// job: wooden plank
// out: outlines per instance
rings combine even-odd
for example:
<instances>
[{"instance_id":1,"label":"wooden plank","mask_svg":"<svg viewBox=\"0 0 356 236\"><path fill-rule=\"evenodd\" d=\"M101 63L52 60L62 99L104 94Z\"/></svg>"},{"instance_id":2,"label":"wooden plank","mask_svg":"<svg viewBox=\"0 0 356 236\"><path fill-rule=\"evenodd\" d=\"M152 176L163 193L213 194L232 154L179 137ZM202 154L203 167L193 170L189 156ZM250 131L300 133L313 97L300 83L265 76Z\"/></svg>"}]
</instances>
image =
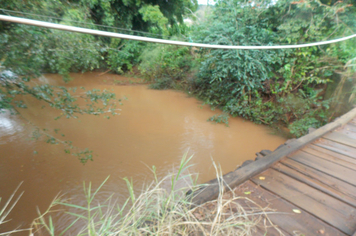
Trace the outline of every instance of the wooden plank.
<instances>
[{"instance_id":1,"label":"wooden plank","mask_svg":"<svg viewBox=\"0 0 356 236\"><path fill-rule=\"evenodd\" d=\"M290 234L282 232L281 233L276 230L272 228L268 228L260 226L257 226L255 229L251 230L251 235L262 236L279 236L290 235Z\"/></svg>"},{"instance_id":2,"label":"wooden plank","mask_svg":"<svg viewBox=\"0 0 356 236\"><path fill-rule=\"evenodd\" d=\"M356 134L356 125L351 123L348 123L344 125L345 129L349 130L351 132L355 132Z\"/></svg>"},{"instance_id":3,"label":"wooden plank","mask_svg":"<svg viewBox=\"0 0 356 236\"><path fill-rule=\"evenodd\" d=\"M293 159L284 159L281 163L301 173L310 178L320 182L320 183L328 186L344 194L345 195L356 199L356 187L343 181L333 177L329 175L297 162L292 160Z\"/></svg>"},{"instance_id":4,"label":"wooden plank","mask_svg":"<svg viewBox=\"0 0 356 236\"><path fill-rule=\"evenodd\" d=\"M224 186L224 191L228 190L229 188L233 188L244 182L253 176L267 169L272 165L283 158L310 143L323 136L329 132L345 124L349 121L356 116L356 107L350 111L339 118L333 122L326 125L318 129L313 132L298 139L265 156L265 157L253 162L246 166L238 169L223 176L225 182L229 187ZM207 186L193 193L191 197L192 206L199 205L203 203L217 198L220 192L219 187L218 181L216 179L208 182Z\"/></svg>"},{"instance_id":5,"label":"wooden plank","mask_svg":"<svg viewBox=\"0 0 356 236\"><path fill-rule=\"evenodd\" d=\"M308 212L313 215L347 234L351 234L355 232L356 228L356 209L332 197L313 188L290 177L271 169L268 169L259 175L252 178L251 180L279 196L285 199L303 210ZM258 177L263 175L264 179Z\"/></svg>"},{"instance_id":6,"label":"wooden plank","mask_svg":"<svg viewBox=\"0 0 356 236\"><path fill-rule=\"evenodd\" d=\"M356 195L355 198L345 194L342 192L336 189L331 185L327 185L319 181L319 179L312 178L289 167L280 163L278 163L272 167L273 169L278 171L301 182L306 184L333 197L350 205L354 207L356 207Z\"/></svg>"},{"instance_id":7,"label":"wooden plank","mask_svg":"<svg viewBox=\"0 0 356 236\"><path fill-rule=\"evenodd\" d=\"M339 132L338 132L335 131L325 135L324 136L323 138L336 142L346 145L356 148L356 139L351 138L348 136Z\"/></svg>"},{"instance_id":8,"label":"wooden plank","mask_svg":"<svg viewBox=\"0 0 356 236\"><path fill-rule=\"evenodd\" d=\"M353 158L349 156L333 151L328 149L327 148L318 146L314 143L309 145L308 144L308 148L310 148L326 154L351 163L356 164L356 158Z\"/></svg>"},{"instance_id":9,"label":"wooden plank","mask_svg":"<svg viewBox=\"0 0 356 236\"><path fill-rule=\"evenodd\" d=\"M339 143L328 140L322 138L315 142L314 141L314 145L325 148L326 149L342 154L356 159L356 148L353 148Z\"/></svg>"},{"instance_id":10,"label":"wooden plank","mask_svg":"<svg viewBox=\"0 0 356 236\"><path fill-rule=\"evenodd\" d=\"M248 216L249 221L254 222L255 227L251 227L251 231L249 235L269 236L272 235L279 236L288 235L292 235L287 232L270 220L268 213L275 214L274 209L267 208L268 202L262 202L261 199L258 199L262 205L254 201L251 201L250 198L251 195L249 195L249 198L245 198L246 195L242 192L234 189L234 193L237 198L233 203L229 202L229 208L233 211L235 211L235 208L242 208ZM280 216L284 216L284 213L281 213ZM232 198L227 196L227 200ZM229 195L232 194L228 193Z\"/></svg>"},{"instance_id":11,"label":"wooden plank","mask_svg":"<svg viewBox=\"0 0 356 236\"><path fill-rule=\"evenodd\" d=\"M293 155L288 156L293 160L313 168L334 177L356 186L356 171L330 162L323 159L307 153L299 151Z\"/></svg>"},{"instance_id":12,"label":"wooden plank","mask_svg":"<svg viewBox=\"0 0 356 236\"><path fill-rule=\"evenodd\" d=\"M350 137L351 138L356 139L356 126L349 123L345 125L341 128L339 128L335 131L337 131L346 135Z\"/></svg>"},{"instance_id":13,"label":"wooden plank","mask_svg":"<svg viewBox=\"0 0 356 236\"><path fill-rule=\"evenodd\" d=\"M256 226L256 228L252 230L251 235L262 236L279 236L290 235L290 234L283 232L279 232L273 228L271 227L270 227Z\"/></svg>"},{"instance_id":14,"label":"wooden plank","mask_svg":"<svg viewBox=\"0 0 356 236\"><path fill-rule=\"evenodd\" d=\"M349 123L354 124L352 125L356 125L356 119L351 119Z\"/></svg>"},{"instance_id":15,"label":"wooden plank","mask_svg":"<svg viewBox=\"0 0 356 236\"><path fill-rule=\"evenodd\" d=\"M279 228L291 235L295 235L295 232L299 232L299 235L321 235L328 236L345 235L344 233L320 220L307 212L302 210L300 214L293 212L293 209L298 209L298 207L285 200L265 189L257 185L250 181L247 181L234 190L235 194L242 196L247 197L251 200L259 205L264 208L268 207L275 210L276 212L271 214L267 214L268 218ZM250 192L250 195L245 195L244 192ZM270 235L268 231L266 235Z\"/></svg>"},{"instance_id":16,"label":"wooden plank","mask_svg":"<svg viewBox=\"0 0 356 236\"><path fill-rule=\"evenodd\" d=\"M304 146L307 143L296 140L269 154L264 157L234 171L224 175L223 177L224 181L229 187L229 188L233 188L244 182L252 177L257 174L268 168L276 162ZM193 193L191 201L193 203L192 206L202 204L206 202L217 198L219 194L220 190L219 189L220 187L217 180L215 179L208 182L206 187ZM312 134L317 135L310 139L310 142L313 141L319 137L318 135L322 135L329 131L324 130L324 132L319 133L315 130ZM224 191L226 190L226 186L224 186ZM334 129L337 126L333 126Z\"/></svg>"},{"instance_id":17,"label":"wooden plank","mask_svg":"<svg viewBox=\"0 0 356 236\"><path fill-rule=\"evenodd\" d=\"M351 158L344 155L333 152L323 148L312 145L308 145L308 146L303 148L302 151L311 154L329 161L334 163L351 169L356 170L356 159Z\"/></svg>"}]
</instances>

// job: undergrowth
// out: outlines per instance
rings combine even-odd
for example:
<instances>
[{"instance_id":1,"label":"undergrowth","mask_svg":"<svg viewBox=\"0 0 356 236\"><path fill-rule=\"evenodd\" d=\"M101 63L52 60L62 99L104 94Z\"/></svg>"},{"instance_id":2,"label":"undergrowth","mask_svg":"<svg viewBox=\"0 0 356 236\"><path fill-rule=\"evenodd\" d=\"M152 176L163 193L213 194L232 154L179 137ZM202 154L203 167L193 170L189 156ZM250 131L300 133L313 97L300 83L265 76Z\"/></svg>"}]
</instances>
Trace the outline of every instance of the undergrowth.
<instances>
[{"instance_id":1,"label":"undergrowth","mask_svg":"<svg viewBox=\"0 0 356 236\"><path fill-rule=\"evenodd\" d=\"M165 89L169 88L185 90L213 108L219 108L229 115L243 117L256 123L264 124L287 132L297 137L307 134L309 127L318 128L350 109L356 103L355 96L355 56L356 50L355 38L344 42L317 47L273 50L234 50L197 48L193 47L157 46L146 50L141 57L140 72L152 82L151 89ZM271 6L268 1L260 0L252 4L242 1L221 1L212 8L212 13L206 16L205 20L196 21L185 39L198 43L217 45L288 45L322 41L328 38L336 38L352 34L355 24L355 18L350 17L356 10L351 0L339 1L292 1L280 0ZM209 119L219 123L226 123L224 117L215 116Z\"/></svg>"},{"instance_id":2,"label":"undergrowth","mask_svg":"<svg viewBox=\"0 0 356 236\"><path fill-rule=\"evenodd\" d=\"M193 206L189 200L192 195L186 196L188 190L198 191L202 186L195 184L196 180L192 174L187 174L191 157L189 158L185 155L182 159L178 170L175 174L171 174L162 179L157 178L155 166L151 169L154 176L154 181L145 187L142 192L136 193L132 182L125 178L130 195L123 204L117 204L112 196L103 202L97 202L96 197L98 193L107 180L107 178L96 190L92 189L91 184L83 184L87 205L76 205L57 197L46 212L40 213L38 218L34 220L29 235L66 235L70 234L79 235L201 235L254 235L257 224L264 226L264 220L268 219L268 214L264 208L249 200L251 207L245 209L236 201L246 198L233 195L229 198L223 197L222 187L218 199L201 206ZM73 219L70 224L66 226L64 230L59 230L52 215L56 208L70 209L62 214L69 214ZM217 177L221 176L221 171L214 165L217 171ZM223 179L219 177L221 186L223 186ZM170 184L170 188L165 187L168 180Z\"/></svg>"}]
</instances>

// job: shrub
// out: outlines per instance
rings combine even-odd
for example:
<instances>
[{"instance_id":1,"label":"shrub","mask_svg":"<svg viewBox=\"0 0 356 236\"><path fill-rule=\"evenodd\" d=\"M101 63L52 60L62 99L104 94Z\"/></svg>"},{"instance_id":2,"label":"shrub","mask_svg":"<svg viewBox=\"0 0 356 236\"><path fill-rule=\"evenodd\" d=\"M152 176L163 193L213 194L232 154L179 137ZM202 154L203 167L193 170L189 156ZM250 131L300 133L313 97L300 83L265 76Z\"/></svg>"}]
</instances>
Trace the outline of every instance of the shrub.
<instances>
[{"instance_id":1,"label":"shrub","mask_svg":"<svg viewBox=\"0 0 356 236\"><path fill-rule=\"evenodd\" d=\"M188 73L189 73L193 66L193 58L188 47L183 47L168 45L154 45L154 46L145 50L140 57L142 61L139 67L140 71L146 80L153 82L151 87L157 89L164 89L176 87L179 87L179 84L184 82Z\"/></svg>"},{"instance_id":2,"label":"shrub","mask_svg":"<svg viewBox=\"0 0 356 236\"><path fill-rule=\"evenodd\" d=\"M191 91L205 102L214 107L218 107L234 116L241 116L258 123L262 123L274 126L290 126L291 132L297 136L304 135L309 127L302 128L300 124L319 126L324 124L337 114L334 109L330 112L330 105L337 106L345 96L339 96L341 92L351 93L348 101L342 101L348 108L354 100L354 92L344 88L345 77L353 78L354 70L351 59L355 50L352 40L343 43L317 47L312 47L289 50L236 50L200 49L201 64L197 78L191 83ZM281 0L272 5L267 1L261 0L250 4L245 1L235 0L217 2L209 19L197 26L194 41L204 43L222 45L249 45L298 44L317 41L322 41L326 38L352 34L351 30L355 25L355 20L350 18L351 13L356 11L350 1L323 4L319 1L312 1L292 2L288 0ZM325 98L325 91L334 78L334 71L344 76L338 86L339 92ZM342 19L342 24L337 24Z\"/></svg>"},{"instance_id":3,"label":"shrub","mask_svg":"<svg viewBox=\"0 0 356 236\"><path fill-rule=\"evenodd\" d=\"M140 55L142 51L146 46L146 43L138 41L131 40L127 40L123 42L118 39L111 39L111 44L109 49L107 49L107 57L106 62L111 70L117 73L121 74L127 71L131 71L133 67L139 64L140 60Z\"/></svg>"}]
</instances>

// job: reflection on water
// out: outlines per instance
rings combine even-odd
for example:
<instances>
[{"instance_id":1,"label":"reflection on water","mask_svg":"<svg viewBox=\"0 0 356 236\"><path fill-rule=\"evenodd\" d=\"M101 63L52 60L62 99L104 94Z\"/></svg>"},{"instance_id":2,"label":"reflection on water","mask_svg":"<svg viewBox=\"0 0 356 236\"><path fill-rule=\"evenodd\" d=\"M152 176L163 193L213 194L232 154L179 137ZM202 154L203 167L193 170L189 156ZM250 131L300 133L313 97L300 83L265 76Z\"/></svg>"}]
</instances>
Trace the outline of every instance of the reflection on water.
<instances>
[{"instance_id":1,"label":"reflection on water","mask_svg":"<svg viewBox=\"0 0 356 236\"><path fill-rule=\"evenodd\" d=\"M22 125L19 121L18 117L11 115L11 112L7 110L0 110L0 145L3 144L4 144L10 140L12 140L12 137L10 137L16 133L20 134L23 130L23 126ZM5 140L5 138L1 139L5 136L7 136L7 140Z\"/></svg>"},{"instance_id":2,"label":"reflection on water","mask_svg":"<svg viewBox=\"0 0 356 236\"><path fill-rule=\"evenodd\" d=\"M7 135L11 135L17 132L21 132L22 130L22 129L21 125L17 124L16 120L13 119L16 117L10 117L10 112L5 110L4 111L0 111L1 116L0 117L0 128L2 132L0 134L2 136Z\"/></svg>"},{"instance_id":3,"label":"reflection on water","mask_svg":"<svg viewBox=\"0 0 356 236\"><path fill-rule=\"evenodd\" d=\"M261 125L257 125L239 118L231 118L228 126L215 124L205 121L211 116L217 113L181 92L148 90L146 86L115 86L112 81L125 80L123 77L105 74L101 76L97 73L72 74L75 79L65 86L83 86L87 88L112 89L120 98L127 97L123 104L121 114L108 120L101 116L82 115L77 119L62 119L54 121L59 112L49 108L42 109L43 103L28 97L25 102L29 108L21 111L23 117L54 135L53 129L60 129L60 133L66 134L60 139L72 141L74 145L83 148L88 147L95 152L94 161L83 165L73 156L65 154L63 145L51 145L30 139L35 128L31 125L21 125L27 122L19 117L14 117L7 113L0 115L0 195L6 200L20 182L25 181L20 189L25 193L10 216L13 220L5 225L8 230L20 224L27 226L36 215L36 205L43 212L58 193L64 193L76 203L84 205L82 186L83 181L92 182L95 189L110 174L110 178L100 194L99 199L104 199L113 193L122 202L127 196L126 185L122 178L127 177L132 178L137 189L141 189L143 182L153 180L152 172L146 167L156 166L159 178L176 170L184 153L194 154L192 161L194 165L189 171L199 173L201 183L213 178L215 174L211 159L220 164L223 171L227 173L246 160L254 158L254 153L263 149L274 149L285 141L283 138L269 134L269 130ZM59 75L46 75L42 80L58 85L63 85ZM63 229L71 219L58 212L57 220Z\"/></svg>"}]
</instances>

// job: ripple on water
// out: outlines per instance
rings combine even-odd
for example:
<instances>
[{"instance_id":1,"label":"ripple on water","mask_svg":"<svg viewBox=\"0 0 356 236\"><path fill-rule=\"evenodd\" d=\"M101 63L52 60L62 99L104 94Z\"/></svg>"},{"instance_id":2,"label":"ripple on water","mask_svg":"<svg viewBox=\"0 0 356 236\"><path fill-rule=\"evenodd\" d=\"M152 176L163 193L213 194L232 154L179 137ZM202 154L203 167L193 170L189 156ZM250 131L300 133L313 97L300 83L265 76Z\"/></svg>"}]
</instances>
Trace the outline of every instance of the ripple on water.
<instances>
[{"instance_id":1,"label":"ripple on water","mask_svg":"<svg viewBox=\"0 0 356 236\"><path fill-rule=\"evenodd\" d=\"M23 126L19 120L16 116L17 115L11 115L10 111L6 110L7 111L0 111L0 145L10 142L14 141L14 139L16 139L18 135L22 136L21 132L23 131Z\"/></svg>"}]
</instances>

